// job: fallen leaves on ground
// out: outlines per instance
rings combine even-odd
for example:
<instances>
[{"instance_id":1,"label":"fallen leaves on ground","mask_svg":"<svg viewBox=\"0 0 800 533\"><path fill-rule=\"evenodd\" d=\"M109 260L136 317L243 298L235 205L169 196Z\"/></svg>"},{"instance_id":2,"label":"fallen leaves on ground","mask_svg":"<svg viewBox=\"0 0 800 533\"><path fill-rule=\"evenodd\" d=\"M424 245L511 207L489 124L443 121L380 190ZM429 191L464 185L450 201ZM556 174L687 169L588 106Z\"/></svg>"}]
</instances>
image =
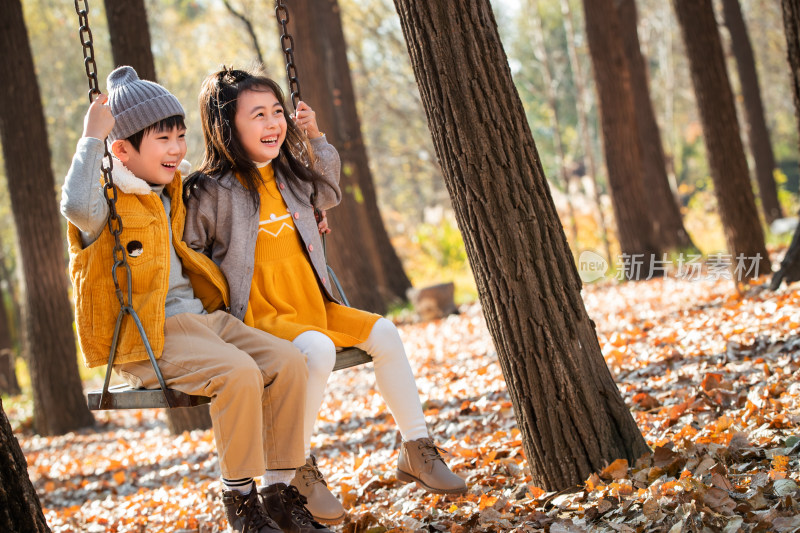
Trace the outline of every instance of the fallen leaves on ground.
<instances>
[{"instance_id":1,"label":"fallen leaves on ground","mask_svg":"<svg viewBox=\"0 0 800 533\"><path fill-rule=\"evenodd\" d=\"M579 532L800 531L798 455L800 411L800 293L790 288L773 293L756 286L742 296L732 291L730 281L686 281L663 279L629 284L588 287L584 295L604 356L653 453L630 465L624 460L613 462L570 491L554 494L532 484L499 362L478 305L466 306L460 315L433 322L403 325L400 329L415 372L429 428L454 471L466 478L471 488L466 496L433 495L397 481L394 471L400 438L391 416L375 388L373 371L368 365L333 374L313 445L328 483L350 511L347 521L334 529L348 533L510 531ZM49 438L18 434L52 531L215 532L227 527L219 499L221 489L212 432L199 431L171 437L165 426L163 410L100 412L97 429Z\"/></svg>"}]
</instances>

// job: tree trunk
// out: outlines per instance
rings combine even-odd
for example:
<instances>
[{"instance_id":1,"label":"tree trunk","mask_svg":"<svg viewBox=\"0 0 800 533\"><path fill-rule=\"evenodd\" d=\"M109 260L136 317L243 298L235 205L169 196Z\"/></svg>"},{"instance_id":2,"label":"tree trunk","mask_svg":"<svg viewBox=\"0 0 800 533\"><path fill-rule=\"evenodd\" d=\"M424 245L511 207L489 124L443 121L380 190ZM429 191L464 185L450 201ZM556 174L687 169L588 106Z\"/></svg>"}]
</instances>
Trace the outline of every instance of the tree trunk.
<instances>
[{"instance_id":1,"label":"tree trunk","mask_svg":"<svg viewBox=\"0 0 800 533\"><path fill-rule=\"evenodd\" d=\"M537 0L531 0L530 11L532 15L531 20L534 32L533 36L535 53L542 65L542 71L547 92L547 100L553 114L554 128L554 138L562 185L564 189L570 220L571 240L573 247L579 247L578 238L578 229L574 207L570 195L570 185L571 179L566 167L565 153L562 138L556 86L552 73L552 66L545 42L544 32L540 19L540 12Z\"/></svg>"},{"instance_id":2,"label":"tree trunk","mask_svg":"<svg viewBox=\"0 0 800 533\"><path fill-rule=\"evenodd\" d=\"M620 25L612 0L584 0L587 38L592 60L598 95L609 185L616 219L621 252L634 260L628 268L628 279L639 279L647 276L649 263L659 250L653 238L653 224L647 209L640 143L637 129L633 95L629 71L622 41ZM633 263L640 260L646 268L638 272Z\"/></svg>"},{"instance_id":3,"label":"tree trunk","mask_svg":"<svg viewBox=\"0 0 800 533\"><path fill-rule=\"evenodd\" d=\"M748 127L748 139L755 166L755 171L763 210L767 223L771 223L775 220L783 216L779 202L774 178L775 160L766 123L759 82L753 51L747 29L738 0L722 0L725 23L730 33L732 50L737 64Z\"/></svg>"},{"instance_id":4,"label":"tree trunk","mask_svg":"<svg viewBox=\"0 0 800 533\"><path fill-rule=\"evenodd\" d=\"M297 0L292 7L298 72L304 97L316 112L320 129L326 133L329 142L338 149L342 163L341 185L344 199L339 207L328 214L333 231L328 237L331 244L328 251L331 264L339 276L352 303L356 306L382 313L386 311L386 304L406 300L406 292L411 284L390 241L378 208L376 195L363 140L347 56L347 50L337 0ZM353 243L364 243L356 247Z\"/></svg>"},{"instance_id":5,"label":"tree trunk","mask_svg":"<svg viewBox=\"0 0 800 533\"><path fill-rule=\"evenodd\" d=\"M584 147L584 156L587 168L593 183L594 200L598 214L598 220L604 245L605 257L611 262L611 250L608 236L609 232L603 210L600 192L598 171L594 155L589 124L587 107L591 107L587 103L589 95L586 90L582 71L577 51L575 34L569 0L561 0L562 19L565 31L570 64L577 95L577 110L581 140Z\"/></svg>"},{"instance_id":6,"label":"tree trunk","mask_svg":"<svg viewBox=\"0 0 800 533\"><path fill-rule=\"evenodd\" d=\"M155 66L151 46L147 16L144 0L127 0L123 2L115 0L104 0L106 15L108 23L113 59L116 66L128 65L135 69L140 79L156 81Z\"/></svg>"},{"instance_id":7,"label":"tree trunk","mask_svg":"<svg viewBox=\"0 0 800 533\"><path fill-rule=\"evenodd\" d=\"M8 317L6 310L4 290L0 284L0 393L4 394L15 395L20 394L20 390L15 371L15 360L12 340Z\"/></svg>"},{"instance_id":8,"label":"tree trunk","mask_svg":"<svg viewBox=\"0 0 800 533\"><path fill-rule=\"evenodd\" d=\"M432 136L479 291L480 298L510 394L534 484L554 491L581 483L591 474L619 457L633 461L649 451L603 360L593 322L589 319L580 295L581 283L551 196L519 96L515 88L489 0L452 0L445 2L419 2L415 0L395 0Z\"/></svg>"},{"instance_id":9,"label":"tree trunk","mask_svg":"<svg viewBox=\"0 0 800 533\"><path fill-rule=\"evenodd\" d=\"M790 69L790 76L795 106L795 114L799 132L800 130L800 7L795 0L782 0L782 7L784 28L787 44L787 57ZM776 290L784 280L788 283L800 280L800 225L798 225L789 248L781 263L779 271L775 273L771 283L771 289Z\"/></svg>"},{"instance_id":10,"label":"tree trunk","mask_svg":"<svg viewBox=\"0 0 800 533\"><path fill-rule=\"evenodd\" d=\"M33 533L50 532L45 520L39 499L28 475L27 468L27 463L5 413L0 398L0 531Z\"/></svg>"},{"instance_id":11,"label":"tree trunk","mask_svg":"<svg viewBox=\"0 0 800 533\"><path fill-rule=\"evenodd\" d=\"M54 194L55 184L51 167L45 120L20 0L4 0L0 28L0 136L6 168L8 186L20 250L24 284L24 316L28 364L32 382L34 406L34 424L37 432L44 435L62 434L94 423L83 396L78 370L67 281L63 235Z\"/></svg>"},{"instance_id":12,"label":"tree trunk","mask_svg":"<svg viewBox=\"0 0 800 533\"><path fill-rule=\"evenodd\" d=\"M696 97L701 117L712 178L730 254L734 263L739 257L754 264L762 275L770 271L770 262L765 246L763 231L758 216L752 190L724 56L711 0L674 0L674 6L680 25L689 60ZM755 268L742 273L744 278L753 277Z\"/></svg>"},{"instance_id":13,"label":"tree trunk","mask_svg":"<svg viewBox=\"0 0 800 533\"><path fill-rule=\"evenodd\" d=\"M640 141L642 164L647 205L653 225L654 237L659 245L669 250L684 249L696 249L684 226L674 192L670 187L661 137L650 97L647 69L641 51L637 28L637 16L635 0L616 0L616 5L625 54L630 74L637 128Z\"/></svg>"},{"instance_id":14,"label":"tree trunk","mask_svg":"<svg viewBox=\"0 0 800 533\"><path fill-rule=\"evenodd\" d=\"M107 19L111 41L112 53L116 65L128 65L133 67L141 79L157 82L154 60L150 46L150 37L144 0L137 0L130 2L117 2L113 0L105 0ZM195 429L208 429L210 422L209 405L205 404L192 409L167 409L168 426L173 434L180 434L184 431Z\"/></svg>"}]
</instances>

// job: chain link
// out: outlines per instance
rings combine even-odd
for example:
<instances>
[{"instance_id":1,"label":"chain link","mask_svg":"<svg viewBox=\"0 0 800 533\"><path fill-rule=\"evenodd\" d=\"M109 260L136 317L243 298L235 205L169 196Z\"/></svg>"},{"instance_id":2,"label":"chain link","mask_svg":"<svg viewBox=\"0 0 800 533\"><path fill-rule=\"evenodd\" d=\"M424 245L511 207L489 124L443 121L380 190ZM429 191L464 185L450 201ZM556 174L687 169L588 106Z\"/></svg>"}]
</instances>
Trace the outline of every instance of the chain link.
<instances>
[{"instance_id":1,"label":"chain link","mask_svg":"<svg viewBox=\"0 0 800 533\"><path fill-rule=\"evenodd\" d=\"M301 99L300 88L297 72L294 61L294 39L288 31L287 25L289 21L289 14L287 6L283 0L276 0L276 5L275 9L276 17L281 28L281 34L280 39L286 62L286 69L291 99L294 108L296 109L298 103Z\"/></svg>"},{"instance_id":2,"label":"chain link","mask_svg":"<svg viewBox=\"0 0 800 533\"><path fill-rule=\"evenodd\" d=\"M109 230L114 237L115 243L113 250L114 264L112 268L112 275L117 297L122 308L126 307L125 299L118 280L117 268L121 266L125 268L128 282L128 302L132 302L131 279L130 267L127 261L127 255L120 238L123 228L122 220L116 209L117 191L112 178L113 162L107 143L104 139L104 155L101 167L103 178L103 193L109 208L109 216L107 222ZM88 95L90 103L101 93L98 87L97 70L94 55L93 39L91 30L89 26L88 13L89 9L87 0L75 0L75 9L79 19L79 35L83 50L84 63L89 85Z\"/></svg>"}]
</instances>

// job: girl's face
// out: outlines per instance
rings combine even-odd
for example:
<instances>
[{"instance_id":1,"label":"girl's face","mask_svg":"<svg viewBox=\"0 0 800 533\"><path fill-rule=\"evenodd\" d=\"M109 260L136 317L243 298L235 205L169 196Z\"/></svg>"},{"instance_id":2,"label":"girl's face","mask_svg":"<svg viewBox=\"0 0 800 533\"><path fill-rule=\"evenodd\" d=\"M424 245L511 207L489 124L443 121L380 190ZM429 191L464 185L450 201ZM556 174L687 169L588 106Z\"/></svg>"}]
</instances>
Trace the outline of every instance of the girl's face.
<instances>
[{"instance_id":1,"label":"girl's face","mask_svg":"<svg viewBox=\"0 0 800 533\"><path fill-rule=\"evenodd\" d=\"M250 159L256 163L266 163L276 158L285 139L287 130L287 123L281 104L272 92L264 90L246 90L238 95L238 101L236 113L234 119L235 132Z\"/></svg>"}]
</instances>

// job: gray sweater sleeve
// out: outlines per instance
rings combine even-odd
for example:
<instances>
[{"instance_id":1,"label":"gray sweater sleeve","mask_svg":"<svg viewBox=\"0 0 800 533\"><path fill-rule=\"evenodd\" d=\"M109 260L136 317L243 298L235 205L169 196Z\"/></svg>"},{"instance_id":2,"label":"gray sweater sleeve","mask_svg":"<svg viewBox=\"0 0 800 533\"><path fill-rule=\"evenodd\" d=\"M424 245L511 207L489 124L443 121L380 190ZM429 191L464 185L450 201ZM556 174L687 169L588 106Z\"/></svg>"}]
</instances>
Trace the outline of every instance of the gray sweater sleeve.
<instances>
[{"instance_id":1,"label":"gray sweater sleeve","mask_svg":"<svg viewBox=\"0 0 800 533\"><path fill-rule=\"evenodd\" d=\"M108 209L99 180L101 175L101 165L104 154L104 142L96 138L84 137L79 140L77 148L63 186L60 206L61 214L81 230L83 245L87 246L97 239L105 226L108 215Z\"/></svg>"},{"instance_id":2,"label":"gray sweater sleeve","mask_svg":"<svg viewBox=\"0 0 800 533\"><path fill-rule=\"evenodd\" d=\"M342 197L339 185L341 164L339 155L335 148L327 142L326 136L321 136L310 141L313 150L316 157L315 168L324 178L324 184L317 187L317 196L315 200L315 206L320 209L328 209L340 204Z\"/></svg>"}]
</instances>

